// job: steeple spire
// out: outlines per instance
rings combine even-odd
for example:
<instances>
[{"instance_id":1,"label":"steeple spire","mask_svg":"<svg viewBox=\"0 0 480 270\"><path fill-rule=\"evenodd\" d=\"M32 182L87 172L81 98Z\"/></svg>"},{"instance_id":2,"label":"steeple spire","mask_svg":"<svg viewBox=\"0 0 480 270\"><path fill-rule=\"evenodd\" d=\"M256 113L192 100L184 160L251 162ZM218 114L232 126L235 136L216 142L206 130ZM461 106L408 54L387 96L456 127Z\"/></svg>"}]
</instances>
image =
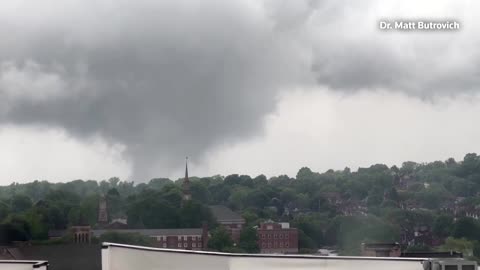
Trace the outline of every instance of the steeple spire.
<instances>
[{"instance_id":1,"label":"steeple spire","mask_svg":"<svg viewBox=\"0 0 480 270\"><path fill-rule=\"evenodd\" d=\"M185 170L185 177L182 185L183 191L183 199L184 201L188 201L191 200L190 185L189 179L188 176L188 157L186 157Z\"/></svg>"},{"instance_id":2,"label":"steeple spire","mask_svg":"<svg viewBox=\"0 0 480 270\"><path fill-rule=\"evenodd\" d=\"M103 194L102 194L99 199L98 220L98 224L100 225L104 225L108 224L107 202L106 196Z\"/></svg>"},{"instance_id":3,"label":"steeple spire","mask_svg":"<svg viewBox=\"0 0 480 270\"><path fill-rule=\"evenodd\" d=\"M189 181L188 176L188 157L186 157L185 172L185 178L184 180L188 182Z\"/></svg>"}]
</instances>

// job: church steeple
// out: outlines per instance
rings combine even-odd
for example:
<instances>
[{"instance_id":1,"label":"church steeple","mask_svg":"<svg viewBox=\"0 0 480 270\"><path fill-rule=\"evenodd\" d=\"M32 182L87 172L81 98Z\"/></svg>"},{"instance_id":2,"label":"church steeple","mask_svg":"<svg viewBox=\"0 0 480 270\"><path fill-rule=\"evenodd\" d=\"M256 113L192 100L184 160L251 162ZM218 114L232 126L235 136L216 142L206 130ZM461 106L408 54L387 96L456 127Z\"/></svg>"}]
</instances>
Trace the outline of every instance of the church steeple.
<instances>
[{"instance_id":1,"label":"church steeple","mask_svg":"<svg viewBox=\"0 0 480 270\"><path fill-rule=\"evenodd\" d=\"M98 220L98 224L100 225L104 225L108 224L108 220L107 205L107 201L105 195L102 194L99 199Z\"/></svg>"},{"instance_id":2,"label":"church steeple","mask_svg":"<svg viewBox=\"0 0 480 270\"><path fill-rule=\"evenodd\" d=\"M188 176L188 157L186 157L185 173L185 177L182 185L183 193L183 199L184 201L188 201L191 200L190 183Z\"/></svg>"}]
</instances>

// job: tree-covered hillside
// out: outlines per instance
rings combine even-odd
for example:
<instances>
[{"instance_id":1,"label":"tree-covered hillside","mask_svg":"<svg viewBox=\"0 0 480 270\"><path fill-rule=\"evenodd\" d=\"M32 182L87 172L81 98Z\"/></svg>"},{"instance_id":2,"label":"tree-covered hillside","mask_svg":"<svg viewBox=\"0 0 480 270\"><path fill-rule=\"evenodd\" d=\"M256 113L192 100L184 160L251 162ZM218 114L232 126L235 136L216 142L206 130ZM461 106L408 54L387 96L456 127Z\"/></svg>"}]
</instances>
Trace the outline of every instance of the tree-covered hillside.
<instances>
[{"instance_id":1,"label":"tree-covered hillside","mask_svg":"<svg viewBox=\"0 0 480 270\"><path fill-rule=\"evenodd\" d=\"M95 226L97 222L98 202L101 195L105 195L108 203L109 219L128 218L128 225L133 228L175 228L200 227L203 221L208 221L212 228L215 222L207 206L220 204L225 205L242 214L251 228L264 220L287 221L300 230L300 247L303 252L309 252L323 246L335 246L344 254L358 254L361 242L385 242L398 241L408 250L448 249L451 245L470 246L472 255L480 251L480 227L477 219L480 214L480 157L473 153L458 162L453 159L422 164L411 162L404 162L401 167L378 164L352 172L348 167L340 171L314 172L305 167L300 169L294 178L284 175L268 178L263 175L255 176L233 174L225 177L221 176L190 178L193 201L189 203L182 203L182 179L175 181L163 178L152 179L147 183L136 184L115 178L98 182L91 180L77 180L65 183L50 183L46 181L36 181L24 184L13 183L8 186L0 187L0 219L10 238L30 240L47 239L49 230L64 229L71 225L87 224Z\"/></svg>"}]
</instances>

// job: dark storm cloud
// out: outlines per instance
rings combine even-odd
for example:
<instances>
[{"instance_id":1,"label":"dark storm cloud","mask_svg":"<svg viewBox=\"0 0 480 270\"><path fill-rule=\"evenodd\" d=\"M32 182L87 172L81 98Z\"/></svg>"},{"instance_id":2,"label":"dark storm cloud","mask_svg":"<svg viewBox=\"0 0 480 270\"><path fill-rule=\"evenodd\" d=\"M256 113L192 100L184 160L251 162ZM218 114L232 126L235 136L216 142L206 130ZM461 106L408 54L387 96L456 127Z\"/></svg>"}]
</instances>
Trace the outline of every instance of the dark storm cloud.
<instances>
[{"instance_id":1,"label":"dark storm cloud","mask_svg":"<svg viewBox=\"0 0 480 270\"><path fill-rule=\"evenodd\" d=\"M52 10L39 6L39 12L56 16L52 18L35 19L14 15L12 21L3 21L2 36L14 30L19 32L1 47L1 59L5 64L0 79L5 109L1 118L4 123L46 125L63 128L77 138L100 136L110 142L125 144L126 157L134 164L134 178L144 180L155 175L165 175L179 164L185 155L192 155L199 161L205 150L219 143L226 143L262 131L262 116L273 109L275 92L297 75L300 61L296 56L295 47L274 32L259 5L254 3L226 3L222 1L161 3L146 1L133 2L119 1L117 6L109 7L107 1L91 1L89 6L74 10ZM40 83L49 77L58 78L47 83ZM58 91L48 91L53 87L62 88Z\"/></svg>"},{"instance_id":2,"label":"dark storm cloud","mask_svg":"<svg viewBox=\"0 0 480 270\"><path fill-rule=\"evenodd\" d=\"M452 52L448 44L429 48L433 41L409 42L404 53L390 46L395 40L385 36L378 41L378 31L372 31L359 14L368 10L369 5L353 5L349 9L345 4L331 1L157 1L59 1L52 0L39 3L18 4L14 2L0 5L0 35L4 38L0 46L0 119L4 124L39 125L64 128L72 136L82 139L99 136L110 142L126 145L125 157L133 163L134 179L143 180L156 175L166 175L181 162L184 155L190 155L199 160L213 147L246 138L263 131L262 118L274 109L277 91L310 84L314 80L333 89L385 88L394 90L409 91L435 87L468 89L476 87L478 78L462 55L449 74L438 64L450 54L442 55L444 51ZM371 30L363 38L361 26ZM354 22L361 22L365 22L355 29ZM351 21L352 14L357 16L358 21ZM369 18L373 24L378 18Z\"/></svg>"}]
</instances>

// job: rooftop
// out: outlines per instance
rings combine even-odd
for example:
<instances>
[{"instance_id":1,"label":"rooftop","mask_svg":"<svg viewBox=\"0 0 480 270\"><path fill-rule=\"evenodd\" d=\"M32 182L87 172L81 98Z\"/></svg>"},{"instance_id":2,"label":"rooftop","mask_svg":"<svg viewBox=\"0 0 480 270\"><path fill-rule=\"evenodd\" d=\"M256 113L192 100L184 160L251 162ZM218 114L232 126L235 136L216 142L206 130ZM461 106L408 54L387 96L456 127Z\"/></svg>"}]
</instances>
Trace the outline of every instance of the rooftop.
<instances>
[{"instance_id":1,"label":"rooftop","mask_svg":"<svg viewBox=\"0 0 480 270\"><path fill-rule=\"evenodd\" d=\"M366 249L383 249L388 248L386 249L395 248L399 248L400 246L400 244L396 242L394 243L362 243L362 246Z\"/></svg>"},{"instance_id":2,"label":"rooftop","mask_svg":"<svg viewBox=\"0 0 480 270\"><path fill-rule=\"evenodd\" d=\"M97 237L107 232L132 233L138 233L147 236L161 236L184 235L202 235L202 228L176 228L174 229L104 229L92 230L93 235Z\"/></svg>"},{"instance_id":3,"label":"rooftop","mask_svg":"<svg viewBox=\"0 0 480 270\"><path fill-rule=\"evenodd\" d=\"M212 205L214 206L210 206L210 211L211 209L212 213L219 223L226 222L234 222L245 223L245 220L238 214L234 212L230 209L229 208L222 205Z\"/></svg>"}]
</instances>

